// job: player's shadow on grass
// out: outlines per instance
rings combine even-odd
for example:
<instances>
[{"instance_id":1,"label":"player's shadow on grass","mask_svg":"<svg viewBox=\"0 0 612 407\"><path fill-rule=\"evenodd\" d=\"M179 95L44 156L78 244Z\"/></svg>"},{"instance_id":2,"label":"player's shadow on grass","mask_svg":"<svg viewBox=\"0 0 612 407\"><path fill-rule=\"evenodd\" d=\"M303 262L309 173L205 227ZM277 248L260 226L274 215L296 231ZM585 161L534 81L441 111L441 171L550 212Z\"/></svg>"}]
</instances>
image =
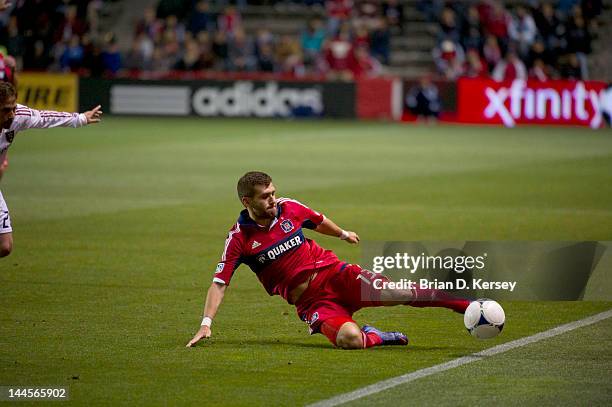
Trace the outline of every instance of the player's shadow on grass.
<instances>
[{"instance_id":1,"label":"player's shadow on grass","mask_svg":"<svg viewBox=\"0 0 612 407\"><path fill-rule=\"evenodd\" d=\"M314 348L333 349L333 346L330 344L321 343L303 342L299 342L276 339L244 339L240 340L224 340L222 344L235 345L263 345L267 347L280 346L284 347L288 346L310 348Z\"/></svg>"}]
</instances>

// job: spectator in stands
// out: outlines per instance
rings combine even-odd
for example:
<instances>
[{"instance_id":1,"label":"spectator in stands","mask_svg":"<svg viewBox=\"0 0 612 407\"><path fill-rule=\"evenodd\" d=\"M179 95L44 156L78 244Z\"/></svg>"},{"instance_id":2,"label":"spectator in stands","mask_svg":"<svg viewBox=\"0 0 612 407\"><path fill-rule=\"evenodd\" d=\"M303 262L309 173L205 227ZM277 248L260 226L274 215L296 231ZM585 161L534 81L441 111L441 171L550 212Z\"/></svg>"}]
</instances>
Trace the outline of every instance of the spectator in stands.
<instances>
[{"instance_id":1,"label":"spectator in stands","mask_svg":"<svg viewBox=\"0 0 612 407\"><path fill-rule=\"evenodd\" d=\"M160 37L163 30L164 26L161 20L157 19L155 9L152 7L146 7L144 10L143 18L137 22L136 26L135 35L137 36L141 33L143 33L151 39L155 39Z\"/></svg>"},{"instance_id":2,"label":"spectator in stands","mask_svg":"<svg viewBox=\"0 0 612 407\"><path fill-rule=\"evenodd\" d=\"M535 15L535 22L539 33L547 49L554 50L561 48L561 39L565 32L565 27L558 18L551 3L543 2Z\"/></svg>"},{"instance_id":3,"label":"spectator in stands","mask_svg":"<svg viewBox=\"0 0 612 407\"><path fill-rule=\"evenodd\" d=\"M327 31L329 36L334 37L336 36L342 24L346 22L351 17L353 8L353 0L326 0L325 4L327 17Z\"/></svg>"},{"instance_id":4,"label":"spectator in stands","mask_svg":"<svg viewBox=\"0 0 612 407\"><path fill-rule=\"evenodd\" d=\"M583 79L588 79L588 72L587 55L591 53L592 49L591 44L591 36L584 19L582 16L574 16L569 19L569 23L567 27L567 52L575 54L581 66L581 70Z\"/></svg>"},{"instance_id":5,"label":"spectator in stands","mask_svg":"<svg viewBox=\"0 0 612 407\"><path fill-rule=\"evenodd\" d=\"M516 79L525 80L527 79L527 69L514 50L510 49L507 53L505 58L498 63L493 70L492 77L494 80L499 82L504 81L512 81Z\"/></svg>"},{"instance_id":6,"label":"spectator in stands","mask_svg":"<svg viewBox=\"0 0 612 407\"><path fill-rule=\"evenodd\" d=\"M42 39L38 39L33 42L31 47L26 47L24 51L23 62L23 70L39 71L43 71L47 70L53 61Z\"/></svg>"},{"instance_id":7,"label":"spectator in stands","mask_svg":"<svg viewBox=\"0 0 612 407\"><path fill-rule=\"evenodd\" d=\"M432 82L430 76L423 76L417 84L410 88L407 94L405 104L409 111L418 118L422 120L435 121L439 116L441 108L441 103L437 86Z\"/></svg>"},{"instance_id":8,"label":"spectator in stands","mask_svg":"<svg viewBox=\"0 0 612 407\"><path fill-rule=\"evenodd\" d=\"M547 65L553 65L553 58L549 51L546 48L544 43L541 39L537 39L532 45L527 56L525 60L527 67L531 68L536 60L540 60Z\"/></svg>"},{"instance_id":9,"label":"spectator in stands","mask_svg":"<svg viewBox=\"0 0 612 407\"><path fill-rule=\"evenodd\" d=\"M152 63L153 59L154 45L153 41L142 31L133 41L130 49L125 58L125 68L133 70L150 70L153 68Z\"/></svg>"},{"instance_id":10,"label":"spectator in stands","mask_svg":"<svg viewBox=\"0 0 612 407\"><path fill-rule=\"evenodd\" d=\"M466 53L466 61L464 71L464 76L475 78L487 78L489 74L488 68L486 63L481 57L477 48L469 48Z\"/></svg>"},{"instance_id":11,"label":"spectator in stands","mask_svg":"<svg viewBox=\"0 0 612 407\"><path fill-rule=\"evenodd\" d=\"M5 42L7 50L7 55L15 56L19 61L24 52L24 39L22 34L19 29L18 21L16 16L10 16L6 29L6 38Z\"/></svg>"},{"instance_id":12,"label":"spectator in stands","mask_svg":"<svg viewBox=\"0 0 612 407\"><path fill-rule=\"evenodd\" d=\"M86 22L78 18L77 13L77 6L72 5L65 8L64 16L55 32L55 42L64 42L69 43L74 36L81 37L88 29Z\"/></svg>"},{"instance_id":13,"label":"spectator in stands","mask_svg":"<svg viewBox=\"0 0 612 407\"><path fill-rule=\"evenodd\" d=\"M197 41L189 37L185 42L183 55L181 57L176 63L174 67L175 70L184 71L198 71L204 68L204 66L202 62L200 48Z\"/></svg>"},{"instance_id":14,"label":"spectator in stands","mask_svg":"<svg viewBox=\"0 0 612 407\"><path fill-rule=\"evenodd\" d=\"M212 32L215 28L215 23L216 15L210 11L209 1L203 0L199 0L196 4L193 12L190 18L189 23L188 29L196 37L200 31L207 31Z\"/></svg>"},{"instance_id":15,"label":"spectator in stands","mask_svg":"<svg viewBox=\"0 0 612 407\"><path fill-rule=\"evenodd\" d=\"M482 2L479 10L482 23L484 28L487 33L494 35L497 39L502 51L506 50L508 43L508 28L511 18L501 2L498 2L494 0L488 0Z\"/></svg>"},{"instance_id":16,"label":"spectator in stands","mask_svg":"<svg viewBox=\"0 0 612 407\"><path fill-rule=\"evenodd\" d=\"M548 69L543 60L541 59L537 59L533 61L533 64L529 71L529 79L542 82L546 82L549 78Z\"/></svg>"},{"instance_id":17,"label":"spectator in stands","mask_svg":"<svg viewBox=\"0 0 612 407\"><path fill-rule=\"evenodd\" d=\"M279 72L284 73L291 74L295 76L303 76L305 72L305 69L299 41L295 38L289 35L283 35L276 47L276 60L278 64Z\"/></svg>"},{"instance_id":18,"label":"spectator in stands","mask_svg":"<svg viewBox=\"0 0 612 407\"><path fill-rule=\"evenodd\" d=\"M257 57L257 69L262 72L274 72L276 64L274 57L274 50L272 45L268 43L264 43L259 47L259 51Z\"/></svg>"},{"instance_id":19,"label":"spectator in stands","mask_svg":"<svg viewBox=\"0 0 612 407\"><path fill-rule=\"evenodd\" d=\"M454 80L463 74L465 55L461 45L450 40L445 40L433 49L432 53L434 60L439 72L447 79Z\"/></svg>"},{"instance_id":20,"label":"spectator in stands","mask_svg":"<svg viewBox=\"0 0 612 407\"><path fill-rule=\"evenodd\" d=\"M218 18L218 30L224 32L228 37L233 35L233 34L237 29L242 28L242 18L239 12L235 7L231 6L227 6L224 11Z\"/></svg>"},{"instance_id":21,"label":"spectator in stands","mask_svg":"<svg viewBox=\"0 0 612 407\"><path fill-rule=\"evenodd\" d=\"M121 69L121 56L116 38L114 34L110 33L106 37L105 46L101 56L105 72L114 75Z\"/></svg>"},{"instance_id":22,"label":"spectator in stands","mask_svg":"<svg viewBox=\"0 0 612 407\"><path fill-rule=\"evenodd\" d=\"M405 18L403 5L399 3L399 0L387 0L382 3L382 13L386 20L388 26L392 29L397 29L401 35L405 32L403 27Z\"/></svg>"},{"instance_id":23,"label":"spectator in stands","mask_svg":"<svg viewBox=\"0 0 612 407\"><path fill-rule=\"evenodd\" d=\"M337 79L348 80L352 78L351 64L353 63L354 56L353 54L354 50L351 42L348 27L344 26L333 40L326 43L325 48L325 58L327 65L330 78Z\"/></svg>"},{"instance_id":24,"label":"spectator in stands","mask_svg":"<svg viewBox=\"0 0 612 407\"><path fill-rule=\"evenodd\" d=\"M183 44L185 40L186 33L186 29L184 24L180 21L178 19L176 15L169 15L165 18L164 27L164 35L171 33L176 40L179 44Z\"/></svg>"},{"instance_id":25,"label":"spectator in stands","mask_svg":"<svg viewBox=\"0 0 612 407\"><path fill-rule=\"evenodd\" d=\"M382 16L381 10L379 8L378 2L373 0L359 0L357 3L357 15L353 19L354 24L359 25L366 27L371 28L375 27L378 18Z\"/></svg>"},{"instance_id":26,"label":"spectator in stands","mask_svg":"<svg viewBox=\"0 0 612 407\"><path fill-rule=\"evenodd\" d=\"M493 35L488 35L483 46L483 55L488 67L489 71L492 71L495 67L502 59L502 52L496 37Z\"/></svg>"},{"instance_id":27,"label":"spectator in stands","mask_svg":"<svg viewBox=\"0 0 612 407\"><path fill-rule=\"evenodd\" d=\"M60 67L62 71L77 71L81 67L84 56L83 48L81 45L79 36L75 34L70 40L67 46L64 47L64 50L60 58Z\"/></svg>"},{"instance_id":28,"label":"spectator in stands","mask_svg":"<svg viewBox=\"0 0 612 407\"><path fill-rule=\"evenodd\" d=\"M301 35L301 44L304 54L304 61L307 66L312 66L320 55L326 37L326 33L321 21L317 17L309 21L306 28Z\"/></svg>"},{"instance_id":29,"label":"spectator in stands","mask_svg":"<svg viewBox=\"0 0 612 407\"><path fill-rule=\"evenodd\" d=\"M230 71L241 71L241 72L253 70L256 64L255 57L255 51L253 42L248 38L242 28L236 28L233 35L228 42L228 52L230 67Z\"/></svg>"},{"instance_id":30,"label":"spectator in stands","mask_svg":"<svg viewBox=\"0 0 612 407\"><path fill-rule=\"evenodd\" d=\"M457 20L456 15L453 9L449 7L445 7L442 12L439 23L440 31L438 34L438 41L440 42L445 40L449 40L456 43L459 43L461 39L461 35L459 26Z\"/></svg>"},{"instance_id":31,"label":"spectator in stands","mask_svg":"<svg viewBox=\"0 0 612 407\"><path fill-rule=\"evenodd\" d=\"M353 42L354 47L363 47L370 50L370 33L366 27L364 23L360 23L355 26L352 42Z\"/></svg>"},{"instance_id":32,"label":"spectator in stands","mask_svg":"<svg viewBox=\"0 0 612 407\"><path fill-rule=\"evenodd\" d=\"M350 60L350 69L354 78L374 76L378 75L383 71L380 62L371 56L367 47L365 46L356 46L354 49L354 58Z\"/></svg>"},{"instance_id":33,"label":"spectator in stands","mask_svg":"<svg viewBox=\"0 0 612 407\"><path fill-rule=\"evenodd\" d=\"M215 56L215 70L229 70L230 64L228 50L228 43L226 34L224 30L220 30L215 33L212 46L213 53Z\"/></svg>"},{"instance_id":34,"label":"spectator in stands","mask_svg":"<svg viewBox=\"0 0 612 407\"><path fill-rule=\"evenodd\" d=\"M473 5L468 8L467 14L461 28L461 43L465 50L472 48L481 49L483 45L483 36L479 13L476 6Z\"/></svg>"},{"instance_id":35,"label":"spectator in stands","mask_svg":"<svg viewBox=\"0 0 612 407\"><path fill-rule=\"evenodd\" d=\"M212 47L212 42L211 37L209 32L204 31L200 31L196 38L197 43L200 50L202 69L213 69L215 62L215 56Z\"/></svg>"},{"instance_id":36,"label":"spectator in stands","mask_svg":"<svg viewBox=\"0 0 612 407\"><path fill-rule=\"evenodd\" d=\"M376 24L370 36L370 49L371 55L378 59L383 65L389 65L391 48L391 33L387 25L387 23L384 17L380 17L376 20Z\"/></svg>"},{"instance_id":37,"label":"spectator in stands","mask_svg":"<svg viewBox=\"0 0 612 407\"><path fill-rule=\"evenodd\" d=\"M516 9L516 15L511 20L508 29L510 38L516 45L519 53L522 57L526 56L537 35L537 29L533 18L526 8L520 4Z\"/></svg>"},{"instance_id":38,"label":"spectator in stands","mask_svg":"<svg viewBox=\"0 0 612 407\"><path fill-rule=\"evenodd\" d=\"M573 80L582 80L586 79L586 76L582 69L578 56L574 52L573 54L569 54L565 57L565 61L561 67L561 74L563 78Z\"/></svg>"}]
</instances>

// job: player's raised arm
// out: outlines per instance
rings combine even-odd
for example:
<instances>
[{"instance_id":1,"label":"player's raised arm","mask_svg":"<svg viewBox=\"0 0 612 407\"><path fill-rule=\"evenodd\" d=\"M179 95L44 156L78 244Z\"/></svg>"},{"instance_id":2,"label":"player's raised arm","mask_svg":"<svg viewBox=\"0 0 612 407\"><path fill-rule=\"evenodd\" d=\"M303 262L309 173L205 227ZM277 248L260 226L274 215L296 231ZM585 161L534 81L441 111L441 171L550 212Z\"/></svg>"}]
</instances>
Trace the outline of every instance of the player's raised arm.
<instances>
[{"instance_id":1,"label":"player's raised arm","mask_svg":"<svg viewBox=\"0 0 612 407\"><path fill-rule=\"evenodd\" d=\"M342 240L344 240L351 244L357 244L360 240L358 235L354 232L344 230L337 225L329 218L325 218L314 230L318 232L326 235L338 237Z\"/></svg>"},{"instance_id":2,"label":"player's raised arm","mask_svg":"<svg viewBox=\"0 0 612 407\"><path fill-rule=\"evenodd\" d=\"M199 330L185 347L191 347L204 338L208 338L212 335L211 326L213 320L223 299L226 287L226 285L215 282L213 282L208 290L203 314L204 316Z\"/></svg>"},{"instance_id":3,"label":"player's raised arm","mask_svg":"<svg viewBox=\"0 0 612 407\"><path fill-rule=\"evenodd\" d=\"M71 127L76 128L91 124L100 122L102 114L101 106L99 105L92 109L83 113L74 113L35 109L22 105L17 105L15 111L15 130L38 129L61 127Z\"/></svg>"}]
</instances>

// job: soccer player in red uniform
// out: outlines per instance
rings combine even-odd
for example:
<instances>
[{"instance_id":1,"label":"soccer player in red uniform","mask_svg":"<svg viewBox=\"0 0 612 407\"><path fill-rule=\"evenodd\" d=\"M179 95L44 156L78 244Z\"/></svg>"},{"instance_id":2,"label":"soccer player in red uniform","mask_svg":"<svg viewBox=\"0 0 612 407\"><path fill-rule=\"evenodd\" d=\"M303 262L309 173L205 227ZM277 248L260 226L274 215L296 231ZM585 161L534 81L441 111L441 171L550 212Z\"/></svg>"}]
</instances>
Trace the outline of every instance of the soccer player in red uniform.
<instances>
[{"instance_id":1,"label":"soccer player in red uniform","mask_svg":"<svg viewBox=\"0 0 612 407\"><path fill-rule=\"evenodd\" d=\"M403 304L421 307L446 307L462 314L469 304L469 300L459 299L439 290L418 289L406 290L374 289L374 281L385 277L340 260L332 251L323 249L315 241L305 238L302 228L312 229L323 234L338 237L350 244L357 244L360 238L355 232L343 230L328 218L297 201L287 198L276 198L276 190L271 178L263 172L248 172L239 180L237 188L240 200L246 209L241 212L237 222L230 230L211 285L207 294L204 310L204 316L200 329L186 346L191 347L202 339L211 337L211 325L235 270L242 262L250 267L270 295L280 295L290 304L295 305L299 317L309 325L311 333L322 333L336 346L346 349L358 349L381 345L407 345L408 338L400 332L382 332L370 326L359 327L352 317L353 313L364 307L382 306Z\"/></svg>"}]
</instances>

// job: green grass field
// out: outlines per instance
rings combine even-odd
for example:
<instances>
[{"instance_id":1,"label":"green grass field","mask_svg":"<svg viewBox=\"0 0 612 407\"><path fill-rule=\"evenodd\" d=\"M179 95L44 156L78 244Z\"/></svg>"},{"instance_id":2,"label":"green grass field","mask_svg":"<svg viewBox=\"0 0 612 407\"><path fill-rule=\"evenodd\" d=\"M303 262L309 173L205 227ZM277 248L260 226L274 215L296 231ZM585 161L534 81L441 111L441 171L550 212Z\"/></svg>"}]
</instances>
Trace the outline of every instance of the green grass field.
<instances>
[{"instance_id":1,"label":"green grass field","mask_svg":"<svg viewBox=\"0 0 612 407\"><path fill-rule=\"evenodd\" d=\"M461 316L446 310L402 307L362 310L355 318L383 329L402 329L411 338L410 347L346 351L333 349L322 335L310 336L292 308L277 297L270 298L245 265L238 270L214 324L212 340L194 349L184 347L200 324L203 300L228 231L241 209L235 193L235 182L246 170L257 169L271 173L280 195L299 199L368 240L612 240L612 133L566 128L528 128L424 127L382 123L110 118L94 128L31 131L19 134L9 152L10 166L0 186L11 211L15 243L14 253L0 262L0 385L33 386L70 386L72 403L84 405L303 405L468 354L612 308L611 302L504 302L508 325L497 339L479 342L465 333ZM612 398L612 337L609 320L359 400L370 405L436 404L609 405ZM330 237L316 236L317 241L348 261L360 261L360 250Z\"/></svg>"}]
</instances>

